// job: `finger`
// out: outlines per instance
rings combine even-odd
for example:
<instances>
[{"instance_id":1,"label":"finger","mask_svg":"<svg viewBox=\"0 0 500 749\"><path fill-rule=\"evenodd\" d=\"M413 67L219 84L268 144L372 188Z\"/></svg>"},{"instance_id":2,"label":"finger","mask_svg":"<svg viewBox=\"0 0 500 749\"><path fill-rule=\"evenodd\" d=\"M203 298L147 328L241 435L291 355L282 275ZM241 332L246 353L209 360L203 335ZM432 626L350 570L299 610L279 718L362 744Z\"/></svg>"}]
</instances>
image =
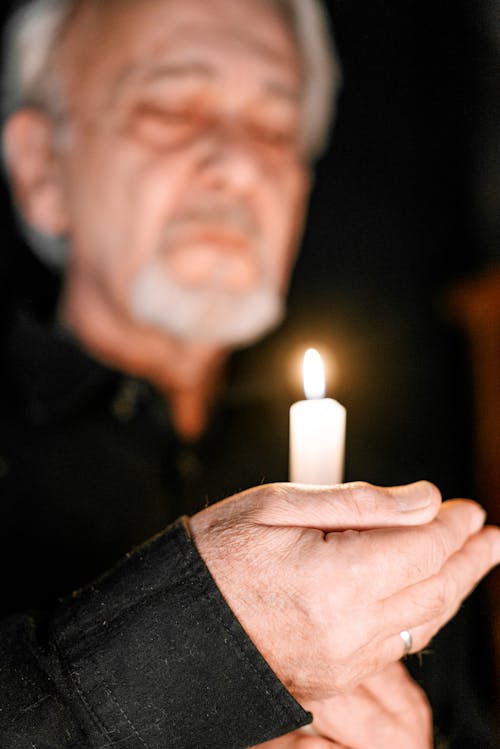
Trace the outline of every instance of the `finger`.
<instances>
[{"instance_id":1,"label":"finger","mask_svg":"<svg viewBox=\"0 0 500 749\"><path fill-rule=\"evenodd\" d=\"M436 515L440 507L441 497L439 490L432 484L425 480L400 487L379 487L363 482L348 483L336 486L313 486L297 484L278 484L261 487L264 492L262 506L254 518L263 524L277 526L294 526L331 531L349 529L360 529L415 525L431 521Z\"/></svg>"},{"instance_id":2,"label":"finger","mask_svg":"<svg viewBox=\"0 0 500 749\"><path fill-rule=\"evenodd\" d=\"M378 703L383 710L392 715L410 709L415 710L416 706L420 704L428 709L428 703L424 692L418 684L412 679L407 670L401 662L396 662L388 665L383 671L373 675L364 680L362 685L373 701Z\"/></svg>"},{"instance_id":3,"label":"finger","mask_svg":"<svg viewBox=\"0 0 500 749\"><path fill-rule=\"evenodd\" d=\"M500 529L491 526L485 528L468 540L460 551L453 555L445 564L439 573L431 578L416 584L396 595L385 600L381 616L387 628L391 629L395 634L387 639L382 649L386 652L386 662L396 661L403 653L403 643L398 633L404 629L410 629L414 641L410 652L417 652L423 649L442 626L453 617L463 601L490 570L500 562Z\"/></svg>"},{"instance_id":4,"label":"finger","mask_svg":"<svg viewBox=\"0 0 500 749\"><path fill-rule=\"evenodd\" d=\"M411 528L379 529L361 533L357 539L350 535L328 534L327 542L356 558L356 567L361 575L368 575L371 580L369 594L376 599L388 597L407 587L438 573L448 558L462 547L467 539L482 527L485 517L484 510L474 502L467 500L453 500L443 504L437 517L431 522L425 525Z\"/></svg>"},{"instance_id":5,"label":"finger","mask_svg":"<svg viewBox=\"0 0 500 749\"><path fill-rule=\"evenodd\" d=\"M335 736L338 741L353 749L386 749L394 747L398 749L420 749L431 746L432 720L430 707L425 697L411 679L401 664L397 663L389 666L383 672L364 680L355 689L319 703L312 703L307 706L313 712L314 722L320 733ZM400 690L404 692L405 700L401 697Z\"/></svg>"},{"instance_id":6,"label":"finger","mask_svg":"<svg viewBox=\"0 0 500 749\"><path fill-rule=\"evenodd\" d=\"M335 736L338 741L350 747L361 745L367 747L372 745L372 737L375 726L390 724L391 720L386 711L382 710L377 699L374 700L372 695L365 690L364 682L351 691L338 695L325 701L307 706L312 710L314 717L314 724L322 735L329 736Z\"/></svg>"}]
</instances>

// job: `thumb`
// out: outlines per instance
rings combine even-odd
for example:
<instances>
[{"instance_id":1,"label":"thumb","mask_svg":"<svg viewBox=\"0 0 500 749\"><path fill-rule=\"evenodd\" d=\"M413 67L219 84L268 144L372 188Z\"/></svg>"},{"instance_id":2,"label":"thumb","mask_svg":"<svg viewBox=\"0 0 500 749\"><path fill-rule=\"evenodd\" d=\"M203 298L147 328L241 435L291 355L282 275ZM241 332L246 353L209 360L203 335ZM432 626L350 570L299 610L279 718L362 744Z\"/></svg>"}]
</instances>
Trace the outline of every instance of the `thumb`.
<instances>
[{"instance_id":1,"label":"thumb","mask_svg":"<svg viewBox=\"0 0 500 749\"><path fill-rule=\"evenodd\" d=\"M380 487L364 482L357 482L331 486L315 486L300 484L277 484L260 487L264 490L273 490L273 496L267 497L258 514L258 521L264 524L276 526L293 526L319 529L326 532L347 529L362 530L374 528L418 525L430 522L437 515L441 502L441 494L435 485L425 480L406 485L394 487Z\"/></svg>"}]
</instances>

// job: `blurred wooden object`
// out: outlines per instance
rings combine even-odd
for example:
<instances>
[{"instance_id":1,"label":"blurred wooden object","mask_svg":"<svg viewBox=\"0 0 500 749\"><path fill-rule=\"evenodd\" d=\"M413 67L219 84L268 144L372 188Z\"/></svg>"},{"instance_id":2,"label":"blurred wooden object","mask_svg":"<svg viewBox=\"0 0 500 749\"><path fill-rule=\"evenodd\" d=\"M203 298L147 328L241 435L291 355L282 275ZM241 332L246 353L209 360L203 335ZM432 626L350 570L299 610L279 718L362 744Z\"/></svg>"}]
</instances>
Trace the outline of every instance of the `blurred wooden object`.
<instances>
[{"instance_id":1,"label":"blurred wooden object","mask_svg":"<svg viewBox=\"0 0 500 749\"><path fill-rule=\"evenodd\" d=\"M487 509L489 522L500 524L500 265L455 287L448 298L452 313L467 335L470 349L474 392L476 465L476 477L479 494L478 498ZM500 570L498 567L488 578L485 584L491 609L491 619L496 668L497 684L500 685Z\"/></svg>"}]
</instances>

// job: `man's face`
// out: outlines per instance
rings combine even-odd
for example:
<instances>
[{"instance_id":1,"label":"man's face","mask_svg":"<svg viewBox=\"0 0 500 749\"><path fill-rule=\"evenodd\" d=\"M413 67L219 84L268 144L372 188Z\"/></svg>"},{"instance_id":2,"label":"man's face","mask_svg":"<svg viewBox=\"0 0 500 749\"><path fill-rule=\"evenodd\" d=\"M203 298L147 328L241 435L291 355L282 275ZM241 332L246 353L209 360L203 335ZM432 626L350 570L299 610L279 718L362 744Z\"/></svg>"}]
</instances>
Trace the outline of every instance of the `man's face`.
<instances>
[{"instance_id":1,"label":"man's face","mask_svg":"<svg viewBox=\"0 0 500 749\"><path fill-rule=\"evenodd\" d=\"M62 51L69 129L61 160L71 254L70 272L73 285L83 284L124 320L160 327L182 338L237 344L253 337L269 326L277 313L276 294L285 290L302 221L308 182L307 169L297 150L301 75L296 51L282 20L264 0L115 0L87 10L75 24Z\"/></svg>"}]
</instances>

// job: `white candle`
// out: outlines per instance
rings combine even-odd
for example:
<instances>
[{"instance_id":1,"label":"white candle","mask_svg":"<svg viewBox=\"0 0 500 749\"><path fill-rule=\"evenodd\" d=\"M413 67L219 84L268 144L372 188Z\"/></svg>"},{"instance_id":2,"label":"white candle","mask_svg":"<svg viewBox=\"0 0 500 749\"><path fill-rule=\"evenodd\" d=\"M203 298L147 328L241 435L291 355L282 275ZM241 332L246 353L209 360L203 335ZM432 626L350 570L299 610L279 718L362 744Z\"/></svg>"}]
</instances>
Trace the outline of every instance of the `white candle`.
<instances>
[{"instance_id":1,"label":"white candle","mask_svg":"<svg viewBox=\"0 0 500 749\"><path fill-rule=\"evenodd\" d=\"M304 356L304 389L307 399L293 404L290 410L290 481L309 484L334 484L341 483L343 479L346 409L335 400L325 397L325 380L323 364L319 353L314 349L309 349Z\"/></svg>"}]
</instances>

